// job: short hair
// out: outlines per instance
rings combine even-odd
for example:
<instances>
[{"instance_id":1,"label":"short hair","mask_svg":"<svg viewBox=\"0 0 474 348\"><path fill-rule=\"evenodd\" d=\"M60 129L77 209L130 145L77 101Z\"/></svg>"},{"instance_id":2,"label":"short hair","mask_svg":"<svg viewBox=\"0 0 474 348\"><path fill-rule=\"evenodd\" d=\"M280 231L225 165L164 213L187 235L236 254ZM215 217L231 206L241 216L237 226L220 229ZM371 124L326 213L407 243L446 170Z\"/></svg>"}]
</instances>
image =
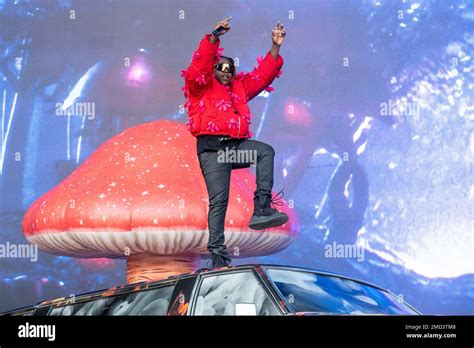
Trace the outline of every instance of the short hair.
<instances>
[{"instance_id":1,"label":"short hair","mask_svg":"<svg viewBox=\"0 0 474 348\"><path fill-rule=\"evenodd\" d=\"M234 62L233 58L221 55L220 58L223 58L228 60L232 63L231 64L235 66L235 62Z\"/></svg>"}]
</instances>

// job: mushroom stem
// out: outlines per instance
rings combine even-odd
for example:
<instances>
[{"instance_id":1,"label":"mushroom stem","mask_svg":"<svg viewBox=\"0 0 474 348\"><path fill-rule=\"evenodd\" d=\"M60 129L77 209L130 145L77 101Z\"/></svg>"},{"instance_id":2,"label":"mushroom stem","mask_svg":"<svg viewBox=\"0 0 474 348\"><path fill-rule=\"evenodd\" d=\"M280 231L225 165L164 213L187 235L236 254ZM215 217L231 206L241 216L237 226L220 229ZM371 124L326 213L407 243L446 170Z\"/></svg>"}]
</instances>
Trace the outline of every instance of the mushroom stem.
<instances>
[{"instance_id":1,"label":"mushroom stem","mask_svg":"<svg viewBox=\"0 0 474 348\"><path fill-rule=\"evenodd\" d=\"M158 255L150 253L141 253L137 254L133 254L127 257L127 280L128 284L145 281L153 281L167 278L168 277L180 274L192 272L199 268L199 255L193 254L172 255L166 256Z\"/></svg>"}]
</instances>

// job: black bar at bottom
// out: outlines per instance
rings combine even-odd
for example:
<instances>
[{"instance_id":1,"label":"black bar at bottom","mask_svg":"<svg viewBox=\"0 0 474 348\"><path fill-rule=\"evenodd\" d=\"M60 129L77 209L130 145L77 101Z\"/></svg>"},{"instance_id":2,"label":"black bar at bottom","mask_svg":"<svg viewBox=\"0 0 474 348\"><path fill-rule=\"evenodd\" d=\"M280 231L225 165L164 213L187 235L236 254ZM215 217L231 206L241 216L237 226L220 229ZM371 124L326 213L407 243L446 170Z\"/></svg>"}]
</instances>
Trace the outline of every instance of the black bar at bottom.
<instances>
[{"instance_id":1,"label":"black bar at bottom","mask_svg":"<svg viewBox=\"0 0 474 348\"><path fill-rule=\"evenodd\" d=\"M5 317L0 317L0 344L2 348L13 346L66 344L79 345L130 344L134 347L139 346L162 344L169 346L180 344L194 345L225 344L241 345L256 344L320 344L394 344L427 345L474 346L474 316L308 316L272 317ZM30 337L40 335L44 337Z\"/></svg>"}]
</instances>

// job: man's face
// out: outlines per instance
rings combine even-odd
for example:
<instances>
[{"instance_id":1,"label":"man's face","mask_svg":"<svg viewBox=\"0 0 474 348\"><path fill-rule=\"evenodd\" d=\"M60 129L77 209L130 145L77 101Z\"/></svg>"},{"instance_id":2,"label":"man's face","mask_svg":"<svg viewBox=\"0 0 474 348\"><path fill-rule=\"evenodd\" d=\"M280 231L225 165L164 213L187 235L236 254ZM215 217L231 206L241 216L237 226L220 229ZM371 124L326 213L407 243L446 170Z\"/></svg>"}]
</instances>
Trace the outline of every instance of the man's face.
<instances>
[{"instance_id":1,"label":"man's face","mask_svg":"<svg viewBox=\"0 0 474 348\"><path fill-rule=\"evenodd\" d=\"M231 71L231 70L233 66L230 61L224 58L221 58L218 63L218 67L215 68L214 73L214 74L216 78L221 84L225 85L229 85L231 82L234 76ZM221 69L221 71L219 68L220 65Z\"/></svg>"}]
</instances>

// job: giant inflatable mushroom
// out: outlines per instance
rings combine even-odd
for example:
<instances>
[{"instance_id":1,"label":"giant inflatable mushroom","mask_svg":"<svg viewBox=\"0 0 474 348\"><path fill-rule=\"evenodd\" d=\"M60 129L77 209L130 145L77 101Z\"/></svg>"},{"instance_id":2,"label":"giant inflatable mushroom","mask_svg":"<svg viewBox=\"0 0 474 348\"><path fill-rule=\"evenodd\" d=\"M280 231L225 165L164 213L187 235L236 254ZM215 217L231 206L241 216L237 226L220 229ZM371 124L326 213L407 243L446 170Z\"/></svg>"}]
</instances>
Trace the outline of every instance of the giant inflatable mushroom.
<instances>
[{"instance_id":1,"label":"giant inflatable mushroom","mask_svg":"<svg viewBox=\"0 0 474 348\"><path fill-rule=\"evenodd\" d=\"M85 258L97 258L102 257L127 259L127 282L132 283L141 281L162 279L175 274L191 272L199 266L200 255L207 254L208 231L207 227L208 195L196 154L196 139L190 135L184 124L165 120L142 124L124 131L105 142L69 176L58 185L35 201L26 212L22 225L23 231L27 239L44 251L54 254ZM229 204L226 219L226 244L231 254L238 257L267 255L281 250L288 246L298 233L299 223L293 210L285 202L281 209L291 216L285 225L260 231L250 230L248 225L253 209L253 193L255 189L255 177L249 169L239 169L232 172Z\"/></svg>"}]
</instances>

